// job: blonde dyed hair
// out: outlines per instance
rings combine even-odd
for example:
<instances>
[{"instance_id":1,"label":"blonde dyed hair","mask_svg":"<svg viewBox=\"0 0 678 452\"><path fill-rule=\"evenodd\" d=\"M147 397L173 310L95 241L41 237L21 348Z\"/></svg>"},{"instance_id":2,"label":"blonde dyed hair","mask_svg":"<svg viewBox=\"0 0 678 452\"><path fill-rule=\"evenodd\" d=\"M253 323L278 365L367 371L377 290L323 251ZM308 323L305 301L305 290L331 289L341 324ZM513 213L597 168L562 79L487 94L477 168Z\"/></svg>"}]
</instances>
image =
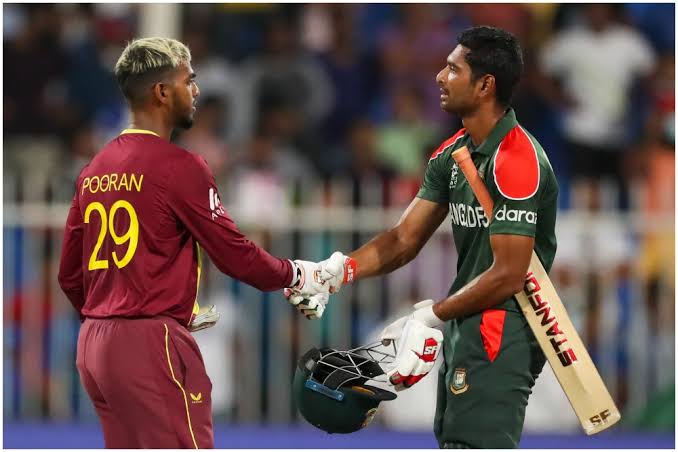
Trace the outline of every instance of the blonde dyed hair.
<instances>
[{"instance_id":1,"label":"blonde dyed hair","mask_svg":"<svg viewBox=\"0 0 678 452\"><path fill-rule=\"evenodd\" d=\"M170 71L177 69L181 64L188 64L192 61L190 51L186 45L176 39L157 37L134 39L124 49L115 66L115 74L122 92L129 101L134 102L140 100L147 88L158 81Z\"/></svg>"}]
</instances>

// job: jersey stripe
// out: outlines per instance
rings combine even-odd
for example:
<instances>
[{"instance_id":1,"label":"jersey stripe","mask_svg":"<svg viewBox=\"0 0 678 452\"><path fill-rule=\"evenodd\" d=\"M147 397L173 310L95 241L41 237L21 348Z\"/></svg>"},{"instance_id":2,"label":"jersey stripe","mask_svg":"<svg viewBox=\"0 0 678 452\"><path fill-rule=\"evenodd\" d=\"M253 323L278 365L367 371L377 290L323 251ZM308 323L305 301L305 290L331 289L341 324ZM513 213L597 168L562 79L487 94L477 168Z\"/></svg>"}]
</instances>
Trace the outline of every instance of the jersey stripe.
<instances>
[{"instance_id":1,"label":"jersey stripe","mask_svg":"<svg viewBox=\"0 0 678 452\"><path fill-rule=\"evenodd\" d=\"M167 325L163 323L165 330L165 339L166 355L171 376L173 380L182 392L184 400L187 419L188 426L195 449L199 449L193 432L188 402L185 391L180 382L176 379L171 361L169 350L169 333Z\"/></svg>"},{"instance_id":2,"label":"jersey stripe","mask_svg":"<svg viewBox=\"0 0 678 452\"><path fill-rule=\"evenodd\" d=\"M465 128L462 128L456 133L451 137L443 142L435 152L430 157L429 161L433 160L441 154L448 148L456 143L456 141L463 137L465 133Z\"/></svg>"},{"instance_id":3,"label":"jersey stripe","mask_svg":"<svg viewBox=\"0 0 678 452\"><path fill-rule=\"evenodd\" d=\"M528 135L522 127L518 125L511 130L501 142L495 155L493 172L495 184L503 197L514 200L523 200L531 198L538 190L540 178L540 167L536 148Z\"/></svg>"},{"instance_id":4,"label":"jersey stripe","mask_svg":"<svg viewBox=\"0 0 678 452\"><path fill-rule=\"evenodd\" d=\"M493 362L499 354L501 344L506 311L498 309L488 309L483 312L481 320L480 329L481 336L484 348L490 361Z\"/></svg>"},{"instance_id":5,"label":"jersey stripe","mask_svg":"<svg viewBox=\"0 0 678 452\"><path fill-rule=\"evenodd\" d=\"M198 242L195 242L197 255L197 271L196 292L193 310L188 322L187 326L190 326L195 316L197 316L199 312L200 308L198 301L198 296L200 283L201 273L201 250Z\"/></svg>"}]
</instances>

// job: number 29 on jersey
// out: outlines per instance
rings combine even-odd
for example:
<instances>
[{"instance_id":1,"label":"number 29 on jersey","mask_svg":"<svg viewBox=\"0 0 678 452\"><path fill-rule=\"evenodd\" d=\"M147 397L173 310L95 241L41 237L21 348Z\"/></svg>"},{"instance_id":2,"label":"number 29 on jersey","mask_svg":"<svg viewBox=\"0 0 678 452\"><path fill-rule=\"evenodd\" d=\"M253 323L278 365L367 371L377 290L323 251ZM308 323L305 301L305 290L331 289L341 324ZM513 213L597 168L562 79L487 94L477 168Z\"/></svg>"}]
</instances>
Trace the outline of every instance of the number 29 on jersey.
<instances>
[{"instance_id":1,"label":"number 29 on jersey","mask_svg":"<svg viewBox=\"0 0 678 452\"><path fill-rule=\"evenodd\" d=\"M98 202L92 202L87 205L84 216L84 223L89 224L93 213L99 214L101 221L101 225L96 243L89 259L88 268L90 271L109 268L109 261L108 256L99 256L102 246L108 235L111 237L116 245L123 245L127 243L127 250L121 258L116 251L112 251L111 256L115 265L120 269L129 264L135 254L138 243L139 235L139 226L137 214L134 208L128 201L122 200L118 200L113 204L108 212L102 203ZM120 209L124 209L129 217L129 226L126 232L120 235L115 231L114 224L114 220Z\"/></svg>"}]
</instances>

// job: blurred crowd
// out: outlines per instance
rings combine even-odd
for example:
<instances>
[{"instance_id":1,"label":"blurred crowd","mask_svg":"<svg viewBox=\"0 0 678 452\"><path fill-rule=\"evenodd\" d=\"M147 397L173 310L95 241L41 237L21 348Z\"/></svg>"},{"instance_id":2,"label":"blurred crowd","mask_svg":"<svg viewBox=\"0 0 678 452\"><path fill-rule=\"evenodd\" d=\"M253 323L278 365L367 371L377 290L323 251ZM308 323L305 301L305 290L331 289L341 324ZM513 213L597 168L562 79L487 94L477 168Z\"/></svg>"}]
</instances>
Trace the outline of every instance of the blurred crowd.
<instances>
[{"instance_id":1,"label":"blurred crowd","mask_svg":"<svg viewBox=\"0 0 678 452\"><path fill-rule=\"evenodd\" d=\"M435 77L455 45L458 32L477 24L498 26L516 34L524 50L525 72L512 102L520 122L543 144L559 180L561 209L637 213L649 226L655 217L674 216L675 154L675 29L673 4L417 4L180 4L180 35L174 36L189 45L201 93L194 127L175 136L175 142L205 157L238 224L249 225L248 234L267 246L266 226L283 218L302 195L290 185L326 178L347 180L346 186L360 187L378 180L382 193L353 189L349 204L400 207L414 197L431 152L461 126L460 120L441 111ZM142 5L127 3L90 4L7 4L3 5L4 109L3 176L6 202L69 203L78 172L104 144L128 125L129 119L112 70L125 44L141 34ZM674 226L650 229L630 239L625 224L568 223L563 215L559 219L557 264L553 272L574 320L585 332L585 339L593 354L610 338L627 337L627 330L646 328L656 345L666 336L667 350L673 350L673 315L663 315L659 303L674 305ZM660 368L664 359L661 350L634 351L634 342L613 358L619 371L614 392L621 406L631 390L629 354L646 354ZM625 284L632 270L642 275L646 317L633 324L630 319L632 300L638 299ZM39 305L43 294L27 282L5 305L25 303ZM51 334L66 338L69 329L62 325ZM647 375L650 387L659 385L657 376ZM331 195L321 192L322 203L332 203ZM604 291L614 291L613 302L608 302ZM632 189L636 181L645 188L639 193ZM617 285L610 290L610 273Z\"/></svg>"},{"instance_id":2,"label":"blurred crowd","mask_svg":"<svg viewBox=\"0 0 678 452\"><path fill-rule=\"evenodd\" d=\"M181 4L181 39L190 46L201 92L196 123L191 130L176 137L178 142L207 159L220 185L263 175L270 180L300 179L311 174L363 179L370 178L417 184L431 150L460 127L459 119L441 112L435 78L460 31L477 23L503 27L518 36L525 53L525 74L513 100L520 122L538 138L549 154L565 194L573 181L583 181L595 193L597 183L608 178L621 192L611 203L616 209L629 207L625 187L635 178L668 180L674 152L674 4L397 4L302 4L288 5L266 4ZM126 110L111 69L125 44L139 34L139 4L8 4L4 9L4 106L5 170L36 181L58 176L70 181L103 144L127 125ZM45 186L31 183L23 199L44 199ZM50 196L67 201L72 184L68 190ZM561 196L566 209L569 196Z\"/></svg>"}]
</instances>

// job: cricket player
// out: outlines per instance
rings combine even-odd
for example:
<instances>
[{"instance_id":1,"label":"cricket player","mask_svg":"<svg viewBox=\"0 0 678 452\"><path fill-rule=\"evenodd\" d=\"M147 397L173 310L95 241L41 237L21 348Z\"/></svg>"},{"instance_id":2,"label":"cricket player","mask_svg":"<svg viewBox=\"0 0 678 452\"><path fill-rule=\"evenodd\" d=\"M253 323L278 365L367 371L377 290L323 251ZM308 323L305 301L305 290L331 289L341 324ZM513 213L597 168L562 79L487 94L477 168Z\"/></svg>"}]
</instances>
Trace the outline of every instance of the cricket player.
<instances>
[{"instance_id":1,"label":"cricket player","mask_svg":"<svg viewBox=\"0 0 678 452\"><path fill-rule=\"evenodd\" d=\"M548 272L556 251L555 226L558 188L555 176L544 150L533 136L520 125L510 104L513 90L523 71L522 51L515 37L503 30L487 27L475 27L460 33L456 46L435 79L441 91L440 103L442 110L461 116L463 128L444 141L430 157L420 190L395 227L377 236L347 257L337 253L323 263L323 274L332 274L329 280L334 292L340 288L348 271L353 280L389 273L411 261L449 214L458 257L457 272L447 298L436 303L432 299L418 303L413 313L394 322L383 331L381 337L385 341L396 340L400 347L390 379L397 389L406 388L420 380L434 365L437 340L434 331L442 326L444 362L440 369L434 431L441 448L515 448L519 445L528 397L546 359L512 295L522 290L533 248ZM493 199L495 207L492 222L488 220L450 153L466 145Z\"/></svg>"},{"instance_id":2,"label":"cricket player","mask_svg":"<svg viewBox=\"0 0 678 452\"><path fill-rule=\"evenodd\" d=\"M202 247L222 272L266 292L293 286L296 291L322 295L314 297L314 305L296 304L310 319L321 316L327 299L327 286L317 277L320 264L275 258L251 242L240 232L221 203L214 178L204 159L169 142L173 129L191 127L199 93L188 47L174 39L148 38L133 41L122 52L114 71L131 113L131 126L106 145L80 173L66 224L59 273L59 284L83 320L79 335L76 362L80 377L102 423L106 448L210 448L214 446L210 395L212 387L199 349L190 332L213 325L219 317L215 311L200 312L197 302Z\"/></svg>"}]
</instances>

